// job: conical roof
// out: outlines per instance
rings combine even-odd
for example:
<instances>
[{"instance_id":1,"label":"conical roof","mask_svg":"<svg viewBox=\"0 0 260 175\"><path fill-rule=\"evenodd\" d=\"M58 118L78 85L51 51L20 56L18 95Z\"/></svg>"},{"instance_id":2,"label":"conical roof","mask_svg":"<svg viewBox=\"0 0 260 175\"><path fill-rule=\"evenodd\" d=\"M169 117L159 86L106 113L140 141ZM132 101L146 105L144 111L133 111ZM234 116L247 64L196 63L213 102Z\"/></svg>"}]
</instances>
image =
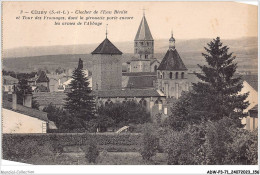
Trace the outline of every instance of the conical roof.
<instances>
[{"instance_id":1,"label":"conical roof","mask_svg":"<svg viewBox=\"0 0 260 175\"><path fill-rule=\"evenodd\" d=\"M140 24L136 35L135 40L153 40L152 34L151 33L146 19L144 15L143 17Z\"/></svg>"},{"instance_id":2,"label":"conical roof","mask_svg":"<svg viewBox=\"0 0 260 175\"><path fill-rule=\"evenodd\" d=\"M115 46L106 38L91 54L108 54L112 55L110 54L114 55L112 54L116 55L120 55L123 53Z\"/></svg>"},{"instance_id":3,"label":"conical roof","mask_svg":"<svg viewBox=\"0 0 260 175\"><path fill-rule=\"evenodd\" d=\"M174 71L187 70L187 69L178 53L176 49L172 50L174 49L169 49L163 59L160 65L159 64L158 70L165 70Z\"/></svg>"}]
</instances>

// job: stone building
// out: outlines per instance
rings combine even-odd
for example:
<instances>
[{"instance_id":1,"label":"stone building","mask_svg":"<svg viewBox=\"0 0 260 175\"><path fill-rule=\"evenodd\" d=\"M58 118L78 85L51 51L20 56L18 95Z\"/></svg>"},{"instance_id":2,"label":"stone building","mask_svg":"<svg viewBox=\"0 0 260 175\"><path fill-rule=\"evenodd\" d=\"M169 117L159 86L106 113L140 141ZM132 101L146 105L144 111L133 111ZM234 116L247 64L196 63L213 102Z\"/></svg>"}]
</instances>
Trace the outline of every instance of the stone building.
<instances>
[{"instance_id":1,"label":"stone building","mask_svg":"<svg viewBox=\"0 0 260 175\"><path fill-rule=\"evenodd\" d=\"M188 91L189 89L188 76L187 70L188 71L177 51L175 47L175 40L173 37L173 33L171 37L169 40L169 48L158 68L157 71L157 88L163 92L166 96L167 98L170 97L175 97L177 100L180 96L182 91Z\"/></svg>"},{"instance_id":2,"label":"stone building","mask_svg":"<svg viewBox=\"0 0 260 175\"><path fill-rule=\"evenodd\" d=\"M107 37L106 37L104 41L91 53L93 57L92 56L93 64L92 85L92 89L95 90L104 90L121 89L122 85L122 62L121 64L122 56L122 52L111 43Z\"/></svg>"},{"instance_id":3,"label":"stone building","mask_svg":"<svg viewBox=\"0 0 260 175\"><path fill-rule=\"evenodd\" d=\"M36 76L30 79L28 79L28 82L34 92L48 92L50 91L50 87L49 86L50 80L44 71L39 71Z\"/></svg>"},{"instance_id":4,"label":"stone building","mask_svg":"<svg viewBox=\"0 0 260 175\"><path fill-rule=\"evenodd\" d=\"M154 40L153 38L150 30L146 19L145 14L144 14L142 19L135 37L134 44L134 54L135 54L137 58L144 59L152 59L154 54Z\"/></svg>"},{"instance_id":5,"label":"stone building","mask_svg":"<svg viewBox=\"0 0 260 175\"><path fill-rule=\"evenodd\" d=\"M159 66L159 62L158 60L154 58L154 40L153 38L146 19L145 14L144 14L136 34L134 41L134 56L132 60L127 62L127 72L155 72L158 66Z\"/></svg>"},{"instance_id":6,"label":"stone building","mask_svg":"<svg viewBox=\"0 0 260 175\"><path fill-rule=\"evenodd\" d=\"M127 101L134 101L146 107L147 111L149 111L152 115L152 110L154 106L158 106L162 111L162 106L165 101L165 95L155 88L151 89L140 89L122 88L122 62L121 64L122 53L119 49L110 42L106 36L104 41L92 52L93 58L92 86L93 94L96 98L97 107L103 105L107 105L118 102L123 103Z\"/></svg>"},{"instance_id":7,"label":"stone building","mask_svg":"<svg viewBox=\"0 0 260 175\"><path fill-rule=\"evenodd\" d=\"M11 75L7 75L3 76L3 83L2 90L5 92L10 92L10 93L14 91L14 87L18 84L18 79L15 78L10 76Z\"/></svg>"}]
</instances>

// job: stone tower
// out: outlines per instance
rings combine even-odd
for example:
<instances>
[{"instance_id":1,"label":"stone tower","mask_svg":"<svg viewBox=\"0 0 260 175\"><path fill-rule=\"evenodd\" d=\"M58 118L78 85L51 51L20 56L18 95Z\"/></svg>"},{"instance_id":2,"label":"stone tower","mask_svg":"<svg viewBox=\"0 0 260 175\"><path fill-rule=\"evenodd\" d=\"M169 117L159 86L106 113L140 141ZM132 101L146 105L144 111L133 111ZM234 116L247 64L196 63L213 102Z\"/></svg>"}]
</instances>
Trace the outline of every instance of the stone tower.
<instances>
[{"instance_id":1,"label":"stone tower","mask_svg":"<svg viewBox=\"0 0 260 175\"><path fill-rule=\"evenodd\" d=\"M93 66L92 77L92 88L94 91L97 90L104 90L121 89L122 87L122 65L121 61L122 57L122 52L111 43L107 37L106 37L104 41L91 53L92 55Z\"/></svg>"},{"instance_id":2,"label":"stone tower","mask_svg":"<svg viewBox=\"0 0 260 175\"><path fill-rule=\"evenodd\" d=\"M154 54L154 40L151 33L146 19L145 14L143 14L143 17L139 26L137 33L135 37L134 44L134 50L135 56L136 58L145 59L152 59Z\"/></svg>"},{"instance_id":3,"label":"stone tower","mask_svg":"<svg viewBox=\"0 0 260 175\"><path fill-rule=\"evenodd\" d=\"M175 39L173 38L173 34L171 34L171 38L169 40L169 48L158 68L157 73L158 89L162 91L166 96L167 97L174 97L178 99L180 96L182 91L188 91L189 86L187 80L187 69L177 51L175 48Z\"/></svg>"}]
</instances>

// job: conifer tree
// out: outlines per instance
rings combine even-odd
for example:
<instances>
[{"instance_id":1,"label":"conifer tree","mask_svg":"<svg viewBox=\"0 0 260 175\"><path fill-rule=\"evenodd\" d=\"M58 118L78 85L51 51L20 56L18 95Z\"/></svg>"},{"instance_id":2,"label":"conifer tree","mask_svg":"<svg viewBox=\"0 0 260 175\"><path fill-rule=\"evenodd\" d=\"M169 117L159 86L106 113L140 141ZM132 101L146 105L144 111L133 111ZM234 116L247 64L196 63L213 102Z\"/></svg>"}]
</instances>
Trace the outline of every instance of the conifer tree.
<instances>
[{"instance_id":1,"label":"conifer tree","mask_svg":"<svg viewBox=\"0 0 260 175\"><path fill-rule=\"evenodd\" d=\"M70 84L69 84L71 91L67 93L66 103L65 105L65 109L69 111L70 114L76 117L78 117L85 120L89 120L93 118L95 111L95 105L93 96L91 94L92 91L89 85L88 79L83 71L83 61L79 58L78 66L74 71L72 76L72 80Z\"/></svg>"},{"instance_id":2,"label":"conifer tree","mask_svg":"<svg viewBox=\"0 0 260 175\"><path fill-rule=\"evenodd\" d=\"M25 79L20 79L16 88L17 98L17 103L23 105L23 101L26 95L31 94L32 94L32 89L28 83L29 82Z\"/></svg>"},{"instance_id":3,"label":"conifer tree","mask_svg":"<svg viewBox=\"0 0 260 175\"><path fill-rule=\"evenodd\" d=\"M238 92L240 92L243 87L241 77L235 75L237 64L233 62L236 57L231 55L233 54L228 52L229 48L226 46L221 46L223 45L218 36L217 38L212 41L208 44L208 48L204 47L207 53L201 53L205 58L208 65L203 65L205 66L198 65L202 71L202 73L196 73L197 77L203 81L193 84L193 91L191 92L192 108L193 111L192 114L205 120L217 121L225 117L231 118L238 127L242 127L241 120L246 114L242 111L248 107L249 103L245 101L249 93L239 95Z\"/></svg>"}]
</instances>

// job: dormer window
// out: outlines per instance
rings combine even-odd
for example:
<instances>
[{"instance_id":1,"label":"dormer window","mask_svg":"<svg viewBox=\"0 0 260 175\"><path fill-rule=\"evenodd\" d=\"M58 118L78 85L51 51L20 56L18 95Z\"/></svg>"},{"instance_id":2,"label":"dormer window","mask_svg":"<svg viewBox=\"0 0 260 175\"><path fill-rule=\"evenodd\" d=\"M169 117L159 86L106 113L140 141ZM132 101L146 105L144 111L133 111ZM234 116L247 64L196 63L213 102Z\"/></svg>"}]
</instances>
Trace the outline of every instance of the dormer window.
<instances>
[{"instance_id":1,"label":"dormer window","mask_svg":"<svg viewBox=\"0 0 260 175\"><path fill-rule=\"evenodd\" d=\"M184 72L181 73L181 78L184 79Z\"/></svg>"}]
</instances>

